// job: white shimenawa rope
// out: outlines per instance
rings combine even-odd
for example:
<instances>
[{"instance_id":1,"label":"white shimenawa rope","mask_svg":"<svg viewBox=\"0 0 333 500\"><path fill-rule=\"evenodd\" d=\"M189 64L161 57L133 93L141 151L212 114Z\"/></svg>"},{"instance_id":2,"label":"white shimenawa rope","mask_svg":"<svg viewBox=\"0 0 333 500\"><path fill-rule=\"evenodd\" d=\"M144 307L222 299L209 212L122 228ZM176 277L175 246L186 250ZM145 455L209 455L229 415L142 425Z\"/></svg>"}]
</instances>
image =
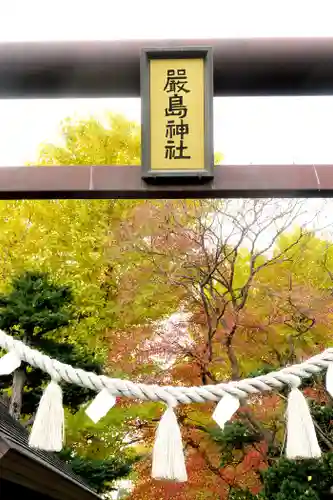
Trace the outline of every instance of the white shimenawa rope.
<instances>
[{"instance_id":1,"label":"white shimenawa rope","mask_svg":"<svg viewBox=\"0 0 333 500\"><path fill-rule=\"evenodd\" d=\"M139 383L97 375L60 362L28 346L0 330L0 346L10 353L0 358L0 374L8 374L15 370L22 361L49 374L51 381L45 390L40 402L29 441L31 446L43 449L59 451L63 447L64 435L64 414L62 404L62 392L59 384L60 380L97 391L98 395L86 411L87 415L95 422L102 418L116 402L116 395L142 400L160 401L166 403L167 408L158 426L153 453L152 476L156 479L186 481L187 477L181 434L174 409L178 404L201 403L207 401L218 402L212 417L222 429L225 423L230 420L239 407L241 401L252 395L267 392L289 386L290 390L287 408L287 434L286 453L288 458L318 458L321 454L314 426L306 399L298 388L303 380L326 369L326 388L333 398L333 348L329 348L320 354L312 357L305 361L262 376L212 385L187 387L181 386L162 386Z\"/></svg>"},{"instance_id":2,"label":"white shimenawa rope","mask_svg":"<svg viewBox=\"0 0 333 500\"><path fill-rule=\"evenodd\" d=\"M224 395L229 394L241 400L251 395L282 388L287 385L292 387L300 385L302 378L308 378L326 369L333 361L333 348L329 348L320 354L312 357L300 364L296 364L268 374L238 381L210 385L189 387L179 386L163 386L135 383L128 380L116 379L75 368L51 358L17 340L0 330L0 346L8 351L13 351L19 356L21 360L49 374L52 379L61 379L67 382L99 392L106 387L114 395L143 400L160 401L172 406L178 404L202 403L206 401L219 401Z\"/></svg>"}]
</instances>

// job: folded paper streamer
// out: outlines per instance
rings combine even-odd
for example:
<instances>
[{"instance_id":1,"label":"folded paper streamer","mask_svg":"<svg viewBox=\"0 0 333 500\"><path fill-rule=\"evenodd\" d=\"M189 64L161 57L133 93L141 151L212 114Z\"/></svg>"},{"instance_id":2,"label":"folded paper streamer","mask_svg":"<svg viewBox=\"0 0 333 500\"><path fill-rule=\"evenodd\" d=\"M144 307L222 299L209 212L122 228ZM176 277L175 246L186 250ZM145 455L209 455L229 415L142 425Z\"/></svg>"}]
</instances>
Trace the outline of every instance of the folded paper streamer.
<instances>
[{"instance_id":1,"label":"folded paper streamer","mask_svg":"<svg viewBox=\"0 0 333 500\"><path fill-rule=\"evenodd\" d=\"M287 433L286 456L291 459L300 458L319 458L321 455L321 451L318 442L314 426L307 401L302 393L299 389L294 387L291 390L289 394L287 406Z\"/></svg>"},{"instance_id":2,"label":"folded paper streamer","mask_svg":"<svg viewBox=\"0 0 333 500\"><path fill-rule=\"evenodd\" d=\"M29 445L32 447L42 449L48 451L61 451L64 440L64 411L62 401L62 389L56 381L51 381L46 388L41 398L32 429L29 440Z\"/></svg>"},{"instance_id":3,"label":"folded paper streamer","mask_svg":"<svg viewBox=\"0 0 333 500\"><path fill-rule=\"evenodd\" d=\"M116 399L111 393L108 389L105 388L100 391L92 402L87 408L85 412L92 421L96 423L107 414L110 409L115 405Z\"/></svg>"},{"instance_id":4,"label":"folded paper streamer","mask_svg":"<svg viewBox=\"0 0 333 500\"><path fill-rule=\"evenodd\" d=\"M333 363L330 363L326 372L326 389L327 391L333 399Z\"/></svg>"},{"instance_id":5,"label":"folded paper streamer","mask_svg":"<svg viewBox=\"0 0 333 500\"><path fill-rule=\"evenodd\" d=\"M240 403L239 399L231 395L227 394L219 401L213 413L212 417L219 426L223 429L226 422L228 422L238 409L239 409Z\"/></svg>"},{"instance_id":6,"label":"folded paper streamer","mask_svg":"<svg viewBox=\"0 0 333 500\"><path fill-rule=\"evenodd\" d=\"M153 451L152 476L155 479L170 480L172 481L183 482L187 481L187 476L181 433L174 410L170 405L163 415L160 421L157 429Z\"/></svg>"},{"instance_id":7,"label":"folded paper streamer","mask_svg":"<svg viewBox=\"0 0 333 500\"><path fill-rule=\"evenodd\" d=\"M11 351L6 354L0 358L0 375L7 375L15 371L21 364L21 360L15 351Z\"/></svg>"}]
</instances>

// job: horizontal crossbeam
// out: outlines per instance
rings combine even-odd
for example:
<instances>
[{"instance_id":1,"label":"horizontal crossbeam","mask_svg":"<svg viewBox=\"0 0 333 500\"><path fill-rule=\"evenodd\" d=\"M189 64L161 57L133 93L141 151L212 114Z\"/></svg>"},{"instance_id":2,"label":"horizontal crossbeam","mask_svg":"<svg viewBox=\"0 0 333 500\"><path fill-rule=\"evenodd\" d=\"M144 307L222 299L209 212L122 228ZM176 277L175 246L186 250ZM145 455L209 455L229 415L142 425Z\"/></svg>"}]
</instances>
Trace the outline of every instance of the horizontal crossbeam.
<instances>
[{"instance_id":1,"label":"horizontal crossbeam","mask_svg":"<svg viewBox=\"0 0 333 500\"><path fill-rule=\"evenodd\" d=\"M41 167L6 167L0 168L0 199L41 199L64 198L116 199L120 198L129 199L215 198L244 197L324 197L333 195L333 165L293 165L224 165L216 166L214 170L215 180L208 182L190 181L185 179L181 185L179 178L176 185L170 180L153 184L148 184L141 179L141 168L137 166L63 166Z\"/></svg>"},{"instance_id":2,"label":"horizontal crossbeam","mask_svg":"<svg viewBox=\"0 0 333 500\"><path fill-rule=\"evenodd\" d=\"M125 41L40 42L0 43L0 98L91 97L140 97L140 56L142 48L165 48L185 46L213 46L214 68L214 92L216 96L255 95L300 95L331 94L333 90L333 38L318 38L264 39L137 40Z\"/></svg>"}]
</instances>

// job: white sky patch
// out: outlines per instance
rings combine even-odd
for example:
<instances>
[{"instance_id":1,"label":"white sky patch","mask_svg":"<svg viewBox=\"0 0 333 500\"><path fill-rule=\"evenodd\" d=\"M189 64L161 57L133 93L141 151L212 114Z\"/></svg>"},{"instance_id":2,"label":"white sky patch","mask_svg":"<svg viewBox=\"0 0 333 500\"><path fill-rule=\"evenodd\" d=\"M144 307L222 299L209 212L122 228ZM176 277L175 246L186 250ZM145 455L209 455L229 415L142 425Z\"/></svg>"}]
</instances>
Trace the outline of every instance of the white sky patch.
<instances>
[{"instance_id":1,"label":"white sky patch","mask_svg":"<svg viewBox=\"0 0 333 500\"><path fill-rule=\"evenodd\" d=\"M168 2L156 2L156 0L124 0L120 2L110 2L110 0L73 0L69 2L65 0L46 2L42 0L13 0L1 3L1 18L0 40L13 41L81 40L140 39L154 38L158 39L173 38L185 39L190 38L211 38L274 37L333 36L332 15L333 6L331 0L209 0L203 2L193 2L193 0L182 0L173 9Z\"/></svg>"},{"instance_id":2,"label":"white sky patch","mask_svg":"<svg viewBox=\"0 0 333 500\"><path fill-rule=\"evenodd\" d=\"M331 135L331 122L333 114L333 96L320 96L316 97L238 97L214 99L214 133L215 151L223 153L224 157L223 162L229 164L252 164L333 163L333 149ZM60 121L68 117L87 118L92 115L102 119L104 113L110 111L123 114L130 120L140 123L140 99L104 99L82 99L0 100L0 166L19 166L37 159L39 145L43 142L59 142Z\"/></svg>"}]
</instances>

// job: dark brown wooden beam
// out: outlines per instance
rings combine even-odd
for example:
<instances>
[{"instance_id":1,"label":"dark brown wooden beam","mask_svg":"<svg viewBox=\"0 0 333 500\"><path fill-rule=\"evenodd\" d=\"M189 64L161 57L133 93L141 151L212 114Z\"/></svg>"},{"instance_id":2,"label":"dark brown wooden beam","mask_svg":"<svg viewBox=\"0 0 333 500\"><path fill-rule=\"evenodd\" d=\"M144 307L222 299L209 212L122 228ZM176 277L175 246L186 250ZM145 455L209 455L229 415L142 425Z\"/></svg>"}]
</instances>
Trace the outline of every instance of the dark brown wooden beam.
<instances>
[{"instance_id":1,"label":"dark brown wooden beam","mask_svg":"<svg viewBox=\"0 0 333 500\"><path fill-rule=\"evenodd\" d=\"M35 167L6 167L0 168L0 199L22 199L81 198L129 198L133 199L194 198L265 197L317 197L333 195L333 165L223 165L215 167L215 178L213 182L199 183L190 183L185 180L181 185L177 179L177 184L165 183L148 184L141 179L141 168L137 166L69 166Z\"/></svg>"},{"instance_id":2,"label":"dark brown wooden beam","mask_svg":"<svg viewBox=\"0 0 333 500\"><path fill-rule=\"evenodd\" d=\"M2 478L30 489L55 500L98 500L99 496L87 487L83 487L80 483L74 483L57 469L46 467L42 460L38 462L35 456L33 457L28 453L24 454L13 448L3 457L0 463L1 475Z\"/></svg>"},{"instance_id":3,"label":"dark brown wooden beam","mask_svg":"<svg viewBox=\"0 0 333 500\"><path fill-rule=\"evenodd\" d=\"M296 95L331 94L333 90L333 38L284 38L252 39L133 40L129 41L37 42L0 43L0 98L15 98L104 96L115 97L140 97L139 61L142 48L158 48L186 46L213 46L214 62L214 81L215 95Z\"/></svg>"},{"instance_id":4,"label":"dark brown wooden beam","mask_svg":"<svg viewBox=\"0 0 333 500\"><path fill-rule=\"evenodd\" d=\"M1 460L8 451L10 448L7 442L1 437L0 438L0 479L1 477Z\"/></svg>"}]
</instances>

